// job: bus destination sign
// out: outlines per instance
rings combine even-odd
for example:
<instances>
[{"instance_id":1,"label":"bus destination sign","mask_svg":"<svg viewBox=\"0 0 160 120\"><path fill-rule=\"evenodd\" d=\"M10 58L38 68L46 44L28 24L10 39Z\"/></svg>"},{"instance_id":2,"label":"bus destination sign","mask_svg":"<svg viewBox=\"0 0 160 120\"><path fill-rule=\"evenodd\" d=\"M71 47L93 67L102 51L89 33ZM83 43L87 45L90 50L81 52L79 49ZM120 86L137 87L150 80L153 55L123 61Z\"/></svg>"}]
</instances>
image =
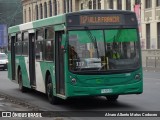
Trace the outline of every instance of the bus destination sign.
<instances>
[{"instance_id":1,"label":"bus destination sign","mask_svg":"<svg viewBox=\"0 0 160 120\"><path fill-rule=\"evenodd\" d=\"M121 23L121 16L119 15L112 15L108 16L110 15L101 16L97 15L98 16L87 15L83 15L81 16L80 17L80 25L95 24L102 24L111 23L109 24Z\"/></svg>"},{"instance_id":2,"label":"bus destination sign","mask_svg":"<svg viewBox=\"0 0 160 120\"><path fill-rule=\"evenodd\" d=\"M103 25L101 26L106 25L124 25L126 18L126 16L122 14L85 14L81 15L71 15L67 17L67 24L69 27L74 26L96 26Z\"/></svg>"},{"instance_id":3,"label":"bus destination sign","mask_svg":"<svg viewBox=\"0 0 160 120\"><path fill-rule=\"evenodd\" d=\"M106 16L102 17L92 16L80 16L80 23L81 25L88 24L99 24L103 23L101 24L106 23L119 23L120 21L120 17L118 16Z\"/></svg>"}]
</instances>

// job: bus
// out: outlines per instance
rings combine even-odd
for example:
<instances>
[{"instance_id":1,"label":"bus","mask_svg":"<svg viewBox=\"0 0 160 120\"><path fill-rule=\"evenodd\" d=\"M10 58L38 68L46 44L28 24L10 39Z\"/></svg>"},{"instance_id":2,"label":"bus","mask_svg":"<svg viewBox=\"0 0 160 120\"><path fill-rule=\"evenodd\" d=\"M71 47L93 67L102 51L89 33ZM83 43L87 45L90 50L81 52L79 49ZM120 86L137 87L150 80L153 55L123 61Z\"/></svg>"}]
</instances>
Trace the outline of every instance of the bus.
<instances>
[{"instance_id":1,"label":"bus","mask_svg":"<svg viewBox=\"0 0 160 120\"><path fill-rule=\"evenodd\" d=\"M76 12L68 13L34 21L11 27L8 30L9 39L8 50L8 78L13 81L19 84L19 88L23 93L28 89L32 89L46 94L50 103L57 104L63 99L78 97L93 96L104 96L109 101L116 101L120 95L135 94L141 94L143 91L143 77L141 57L140 39L137 20L135 13L130 11L108 10L85 10Z\"/></svg>"}]
</instances>

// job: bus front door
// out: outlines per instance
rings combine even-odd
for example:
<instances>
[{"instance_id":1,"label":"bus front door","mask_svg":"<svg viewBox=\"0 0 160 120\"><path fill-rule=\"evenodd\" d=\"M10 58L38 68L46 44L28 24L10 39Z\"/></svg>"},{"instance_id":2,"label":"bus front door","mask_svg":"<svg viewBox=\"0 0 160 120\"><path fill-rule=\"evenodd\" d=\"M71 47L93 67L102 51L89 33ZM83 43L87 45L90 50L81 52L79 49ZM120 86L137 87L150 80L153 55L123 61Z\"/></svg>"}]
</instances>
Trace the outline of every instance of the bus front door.
<instances>
[{"instance_id":1,"label":"bus front door","mask_svg":"<svg viewBox=\"0 0 160 120\"><path fill-rule=\"evenodd\" d=\"M61 45L62 39L63 31L58 31L60 32L56 32L56 37L55 41L56 47L56 57L55 59L56 61L55 65L56 69L56 73L55 71L56 75L56 93L58 94L65 95L65 87L64 72L64 52L62 48L61 49Z\"/></svg>"},{"instance_id":2,"label":"bus front door","mask_svg":"<svg viewBox=\"0 0 160 120\"><path fill-rule=\"evenodd\" d=\"M29 33L29 76L31 88L35 88L36 86L35 71L35 34L33 33Z\"/></svg>"}]
</instances>

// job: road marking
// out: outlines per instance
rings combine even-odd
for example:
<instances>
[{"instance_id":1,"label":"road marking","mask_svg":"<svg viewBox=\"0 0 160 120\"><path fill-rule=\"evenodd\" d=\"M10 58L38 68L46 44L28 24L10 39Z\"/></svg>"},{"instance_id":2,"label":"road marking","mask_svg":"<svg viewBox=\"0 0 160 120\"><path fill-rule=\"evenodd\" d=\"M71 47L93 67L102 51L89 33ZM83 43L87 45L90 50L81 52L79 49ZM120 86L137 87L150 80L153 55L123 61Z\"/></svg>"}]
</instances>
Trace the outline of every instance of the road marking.
<instances>
[{"instance_id":1,"label":"road marking","mask_svg":"<svg viewBox=\"0 0 160 120\"><path fill-rule=\"evenodd\" d=\"M143 78L145 79L149 79L160 80L160 78Z\"/></svg>"}]
</instances>

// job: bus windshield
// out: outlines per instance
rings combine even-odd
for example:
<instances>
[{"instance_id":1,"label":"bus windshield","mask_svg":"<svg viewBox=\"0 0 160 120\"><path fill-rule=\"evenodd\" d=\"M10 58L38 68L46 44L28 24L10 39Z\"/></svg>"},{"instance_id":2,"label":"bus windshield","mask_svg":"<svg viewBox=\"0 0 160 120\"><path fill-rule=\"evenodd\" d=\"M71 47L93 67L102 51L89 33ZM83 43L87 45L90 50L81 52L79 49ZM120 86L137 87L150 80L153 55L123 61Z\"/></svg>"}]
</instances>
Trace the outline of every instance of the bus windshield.
<instances>
[{"instance_id":1,"label":"bus windshield","mask_svg":"<svg viewBox=\"0 0 160 120\"><path fill-rule=\"evenodd\" d=\"M140 46L137 44L139 43L137 30L135 29L122 29L102 30L91 30L85 29L87 30L75 31L69 31L69 69L72 71L80 72L85 71L104 71L125 70L129 70L138 68L140 64L140 57L139 51Z\"/></svg>"}]
</instances>

